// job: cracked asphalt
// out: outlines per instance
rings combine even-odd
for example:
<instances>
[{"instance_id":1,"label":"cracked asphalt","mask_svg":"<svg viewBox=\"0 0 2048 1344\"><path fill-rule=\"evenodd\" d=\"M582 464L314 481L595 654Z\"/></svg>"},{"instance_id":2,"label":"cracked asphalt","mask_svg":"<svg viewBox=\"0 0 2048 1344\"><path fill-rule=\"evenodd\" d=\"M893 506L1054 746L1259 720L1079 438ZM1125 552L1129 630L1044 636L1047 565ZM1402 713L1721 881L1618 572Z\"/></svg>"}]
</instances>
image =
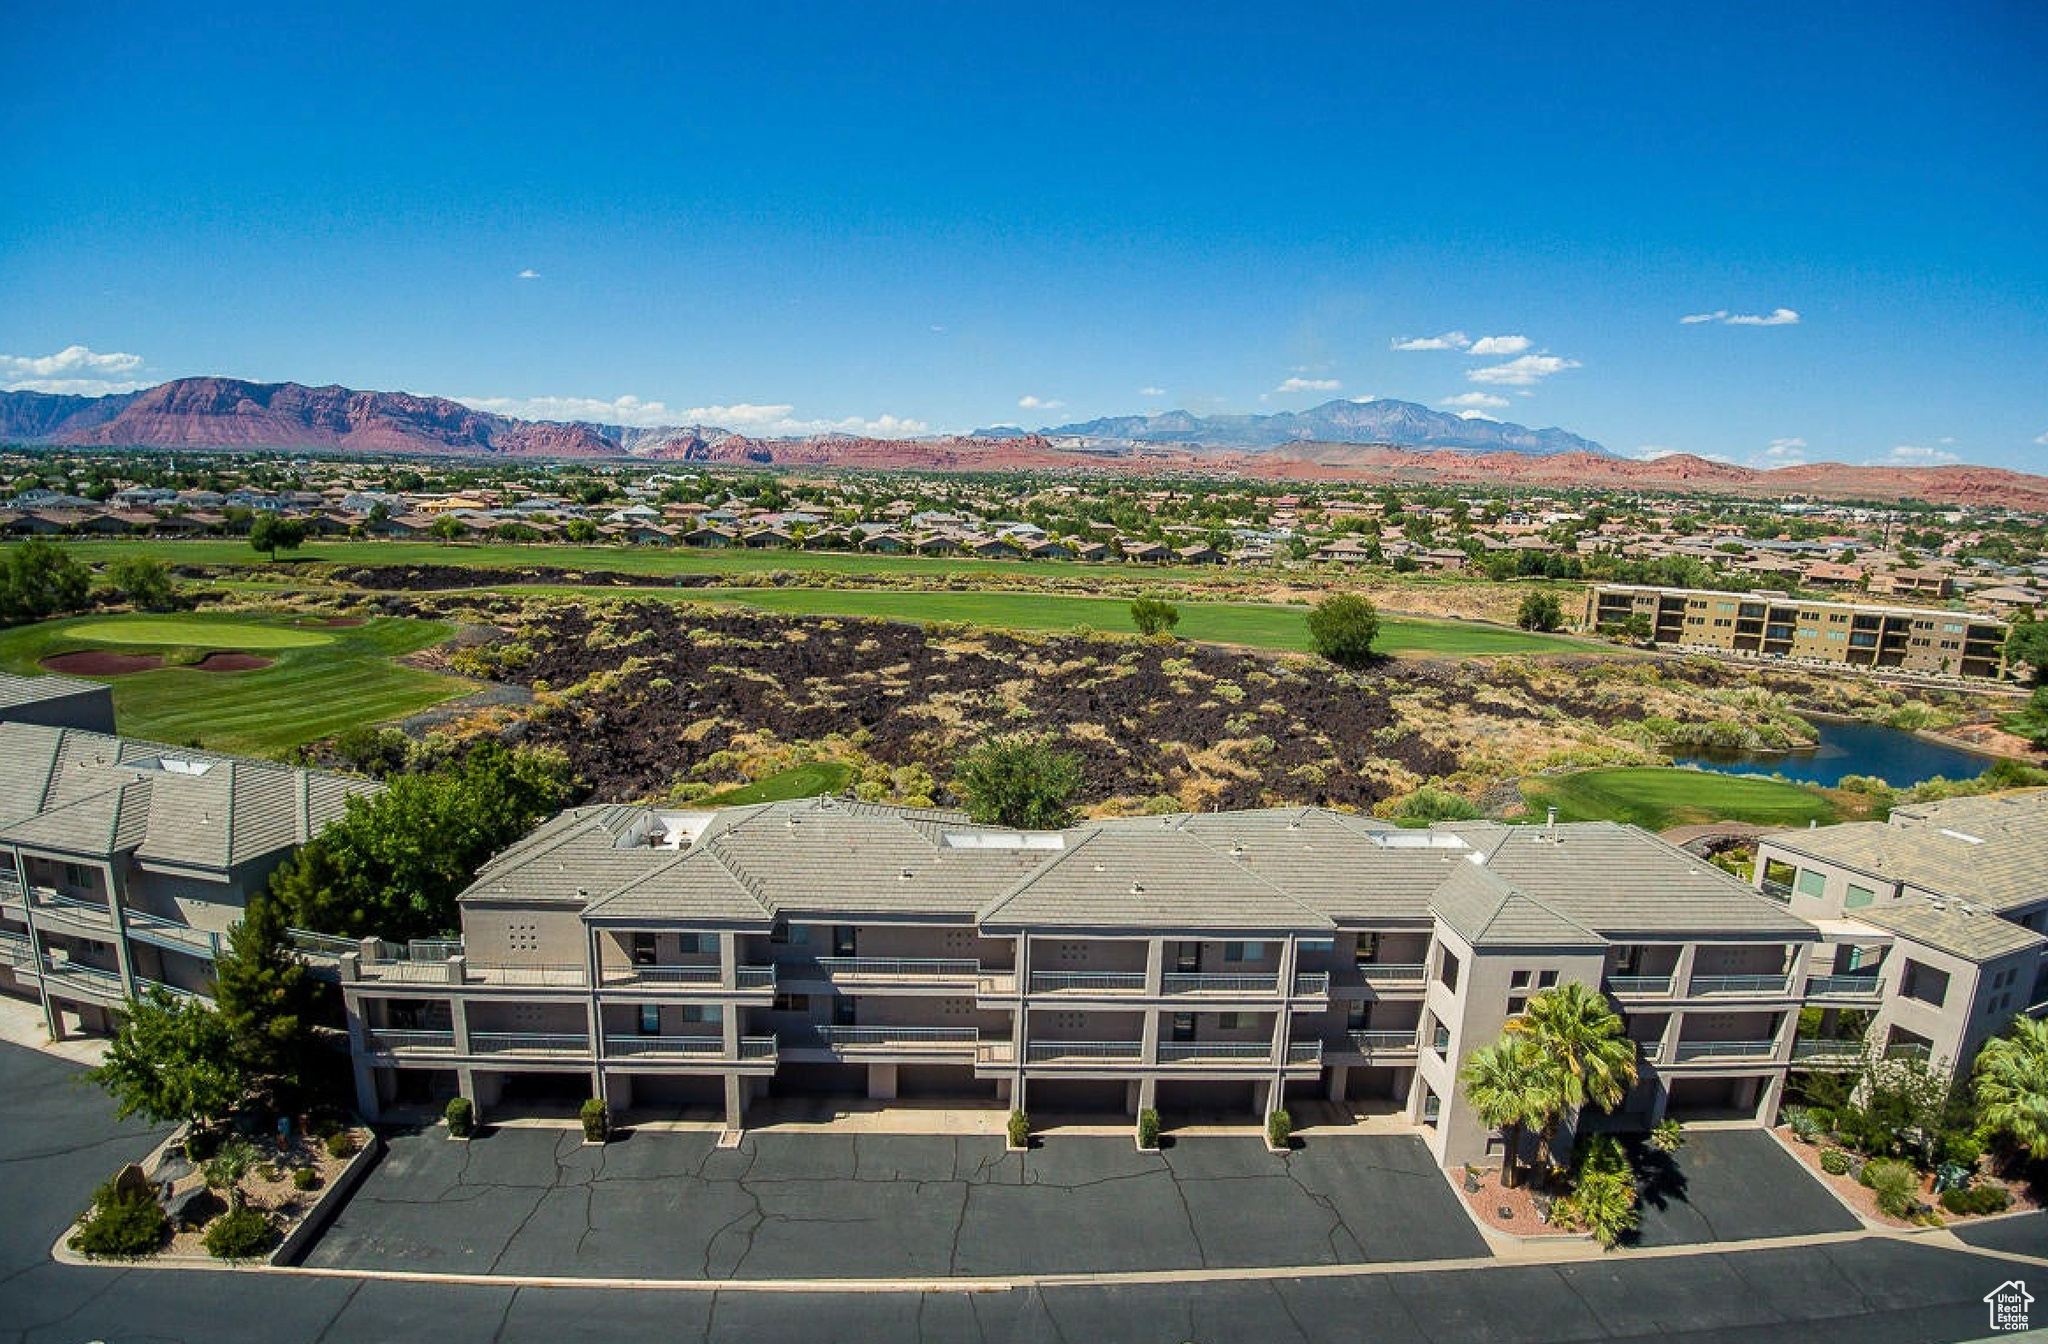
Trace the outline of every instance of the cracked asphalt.
<instances>
[{"instance_id":1,"label":"cracked asphalt","mask_svg":"<svg viewBox=\"0 0 2048 1344\"><path fill-rule=\"evenodd\" d=\"M1648 1183L1642 1207L1642 1223L1632 1242L1642 1246L1667 1246L1852 1231L1861 1224L1766 1133L1756 1129L1691 1130L1682 1149L1670 1161L1670 1169Z\"/></svg>"},{"instance_id":2,"label":"cracked asphalt","mask_svg":"<svg viewBox=\"0 0 2048 1344\"><path fill-rule=\"evenodd\" d=\"M779 1133L749 1135L738 1149L719 1150L709 1134L641 1134L601 1147L585 1146L575 1132L509 1128L458 1144L431 1130L394 1136L386 1155L306 1261L323 1268L426 1269L518 1275L706 1279L997 1277L1022 1274L1234 1268L1485 1257L1487 1248L1415 1137L1379 1136L1319 1140L1283 1157L1271 1154L1253 1137L1188 1138L1155 1155L1137 1153L1126 1138L1055 1136L1027 1154L1006 1154L999 1138Z\"/></svg>"},{"instance_id":3,"label":"cracked asphalt","mask_svg":"<svg viewBox=\"0 0 2048 1344\"><path fill-rule=\"evenodd\" d=\"M1617 1254L1589 1263L1146 1284L1023 1285L1004 1292L796 1292L725 1287L669 1290L440 1284L350 1277L64 1266L49 1260L48 1248L104 1178L152 1145L156 1130L115 1120L103 1095L74 1085L76 1065L0 1044L0 1320L0 1344L271 1344L282 1341L466 1344L542 1344L634 1338L750 1344L914 1341L918 1344L1371 1344L1541 1344L1545 1341L1637 1341L1641 1344L1895 1344L1976 1340L1986 1333L1982 1295L2009 1277L2035 1278L2038 1268L1931 1244L1888 1239L1663 1259ZM1998 1244L2029 1255L2048 1256L2048 1214L1999 1223ZM1068 1224L1045 1234L1090 1253L1118 1254L1107 1232ZM537 1211L544 1192L532 1189L526 1202ZM1396 1205L1384 1217L1398 1224L1406 1210ZM631 1144L605 1154L610 1166Z\"/></svg>"}]
</instances>

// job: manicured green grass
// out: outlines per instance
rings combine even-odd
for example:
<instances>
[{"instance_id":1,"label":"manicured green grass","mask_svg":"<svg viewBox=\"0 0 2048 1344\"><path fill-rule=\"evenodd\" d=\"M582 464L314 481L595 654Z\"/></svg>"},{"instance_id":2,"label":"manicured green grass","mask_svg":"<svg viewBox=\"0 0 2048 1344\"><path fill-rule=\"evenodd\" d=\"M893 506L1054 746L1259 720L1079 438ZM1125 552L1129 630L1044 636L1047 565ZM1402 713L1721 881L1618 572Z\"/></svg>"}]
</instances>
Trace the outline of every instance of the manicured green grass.
<instances>
[{"instance_id":1,"label":"manicured green grass","mask_svg":"<svg viewBox=\"0 0 2048 1344\"><path fill-rule=\"evenodd\" d=\"M204 648L261 649L276 661L268 668L216 674L181 665L105 678L113 688L117 726L124 735L262 756L277 756L298 745L358 725L395 719L467 692L465 681L400 665L394 659L442 641L452 628L441 622L376 618L359 627L312 630L296 626L290 616L240 616L211 613L197 616L115 616L52 621L0 632L0 669L33 675L44 657L82 649L115 648L124 653L158 651L173 654Z\"/></svg>"},{"instance_id":2,"label":"manicured green grass","mask_svg":"<svg viewBox=\"0 0 2048 1344\"><path fill-rule=\"evenodd\" d=\"M954 621L997 629L1067 631L1083 626L1102 631L1133 632L1129 600L998 591L929 592L876 589L688 589L677 596L803 615L860 616L919 621ZM1585 651L1585 642L1479 623L1384 616L1376 649L1386 653L1454 656ZM1309 608L1267 604L1190 602L1177 603L1182 618L1173 633L1182 638L1286 651L1311 652L1306 623Z\"/></svg>"},{"instance_id":3,"label":"manicured green grass","mask_svg":"<svg viewBox=\"0 0 2048 1344\"><path fill-rule=\"evenodd\" d=\"M1841 815L1834 803L1819 789L1760 777L1728 775L1694 769L1638 767L1586 770L1558 776L1539 776L1522 779L1520 788L1535 817L1542 817L1549 806L1558 807L1560 821L1611 819L1658 831L1678 826L1725 820L1791 827L1813 821L1829 825Z\"/></svg>"},{"instance_id":4,"label":"manicured green grass","mask_svg":"<svg viewBox=\"0 0 2048 1344\"><path fill-rule=\"evenodd\" d=\"M735 806L806 798L841 792L854 774L851 766L835 762L811 762L777 773L750 785L707 796L693 802L690 807Z\"/></svg>"},{"instance_id":5,"label":"manicured green grass","mask_svg":"<svg viewBox=\"0 0 2048 1344\"><path fill-rule=\"evenodd\" d=\"M332 642L332 635L312 630L245 621L227 621L195 616L166 615L162 616L126 616L77 622L70 625L66 636L87 644L144 645L154 647L200 647L217 649L262 650L314 647Z\"/></svg>"}]
</instances>

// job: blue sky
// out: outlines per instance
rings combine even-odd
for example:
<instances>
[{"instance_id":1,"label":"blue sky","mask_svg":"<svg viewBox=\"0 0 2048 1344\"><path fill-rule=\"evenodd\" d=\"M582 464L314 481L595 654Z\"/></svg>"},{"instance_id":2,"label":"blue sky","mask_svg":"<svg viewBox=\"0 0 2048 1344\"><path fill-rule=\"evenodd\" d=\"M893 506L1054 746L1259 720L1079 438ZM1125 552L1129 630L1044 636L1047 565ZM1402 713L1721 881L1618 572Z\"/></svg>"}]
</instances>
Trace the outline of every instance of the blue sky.
<instances>
[{"instance_id":1,"label":"blue sky","mask_svg":"<svg viewBox=\"0 0 2048 1344\"><path fill-rule=\"evenodd\" d=\"M1678 449L1740 461L1980 462L2048 471L2048 10L2034 0L1774 3L1704 5L724 5L570 10L536 6L43 6L13 15L0 52L0 132L9 164L0 212L0 385L94 392L200 373L437 393L516 413L648 423L703 419L762 434L844 426L891 434L1041 424L1148 409L1269 411L1381 395L1582 433L1628 455Z\"/></svg>"}]
</instances>

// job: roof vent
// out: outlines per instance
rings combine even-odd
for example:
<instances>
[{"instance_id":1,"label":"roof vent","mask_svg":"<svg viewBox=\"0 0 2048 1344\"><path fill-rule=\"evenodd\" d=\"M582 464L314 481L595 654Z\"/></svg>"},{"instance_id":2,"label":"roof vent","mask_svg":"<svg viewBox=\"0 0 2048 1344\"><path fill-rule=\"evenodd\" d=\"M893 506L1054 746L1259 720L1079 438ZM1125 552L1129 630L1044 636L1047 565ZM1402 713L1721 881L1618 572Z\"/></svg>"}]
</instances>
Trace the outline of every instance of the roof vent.
<instances>
[{"instance_id":1,"label":"roof vent","mask_svg":"<svg viewBox=\"0 0 2048 1344\"><path fill-rule=\"evenodd\" d=\"M1241 843L1234 843L1229 852L1234 857L1241 857L1245 852L1245 846Z\"/></svg>"},{"instance_id":2,"label":"roof vent","mask_svg":"<svg viewBox=\"0 0 2048 1344\"><path fill-rule=\"evenodd\" d=\"M1130 889L1131 894L1144 894L1146 888L1140 883L1132 882Z\"/></svg>"},{"instance_id":3,"label":"roof vent","mask_svg":"<svg viewBox=\"0 0 2048 1344\"><path fill-rule=\"evenodd\" d=\"M1946 828L1942 828L1938 833L1943 836L1973 845L1980 845L1986 842L1980 837L1968 833Z\"/></svg>"},{"instance_id":4,"label":"roof vent","mask_svg":"<svg viewBox=\"0 0 2048 1344\"><path fill-rule=\"evenodd\" d=\"M914 875L914 869L907 867L900 870L899 877L903 880L910 880Z\"/></svg>"}]
</instances>

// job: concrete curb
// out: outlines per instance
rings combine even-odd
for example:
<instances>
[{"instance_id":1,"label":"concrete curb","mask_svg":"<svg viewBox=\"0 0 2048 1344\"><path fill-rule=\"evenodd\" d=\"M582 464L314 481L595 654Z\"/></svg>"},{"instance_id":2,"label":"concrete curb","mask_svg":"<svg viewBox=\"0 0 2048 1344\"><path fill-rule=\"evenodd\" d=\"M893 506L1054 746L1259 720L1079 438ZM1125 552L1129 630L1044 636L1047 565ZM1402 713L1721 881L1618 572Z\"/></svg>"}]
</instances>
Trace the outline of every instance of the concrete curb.
<instances>
[{"instance_id":1,"label":"concrete curb","mask_svg":"<svg viewBox=\"0 0 2048 1344\"><path fill-rule=\"evenodd\" d=\"M373 1130L368 1141L351 1159L322 1192L320 1197L268 1258L268 1265L275 1267L295 1266L298 1260L324 1232L385 1150L383 1142Z\"/></svg>"}]
</instances>

